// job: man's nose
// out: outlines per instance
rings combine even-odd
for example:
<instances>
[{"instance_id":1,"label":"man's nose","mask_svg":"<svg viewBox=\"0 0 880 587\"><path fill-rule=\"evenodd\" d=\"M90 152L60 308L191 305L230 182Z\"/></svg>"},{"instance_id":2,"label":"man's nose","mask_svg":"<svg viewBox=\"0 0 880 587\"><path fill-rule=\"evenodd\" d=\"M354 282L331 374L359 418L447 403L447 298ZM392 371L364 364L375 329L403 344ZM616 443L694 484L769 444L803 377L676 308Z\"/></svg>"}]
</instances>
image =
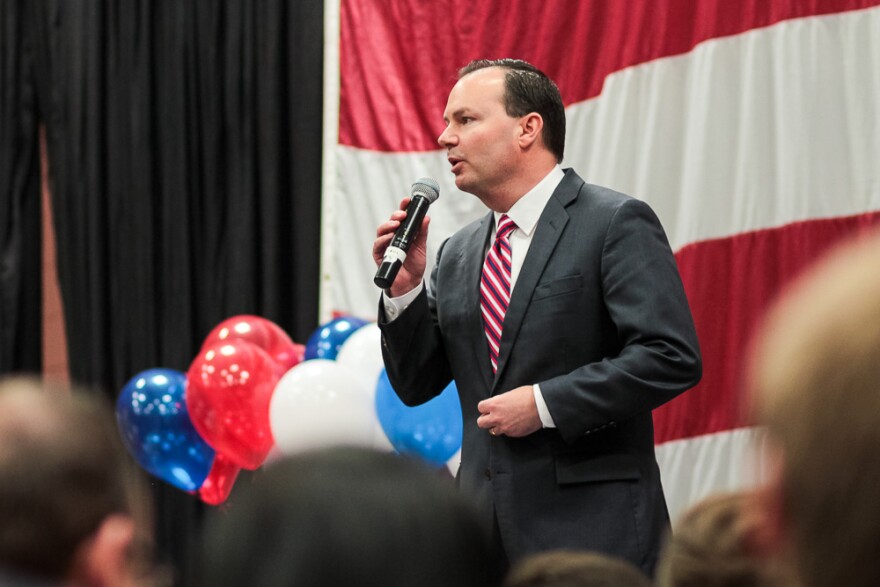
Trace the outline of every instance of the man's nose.
<instances>
[{"instance_id":1,"label":"man's nose","mask_svg":"<svg viewBox=\"0 0 880 587\"><path fill-rule=\"evenodd\" d=\"M454 144L454 134L450 131L450 127L448 125L444 130L439 136L437 140L438 144L443 147L447 147Z\"/></svg>"}]
</instances>

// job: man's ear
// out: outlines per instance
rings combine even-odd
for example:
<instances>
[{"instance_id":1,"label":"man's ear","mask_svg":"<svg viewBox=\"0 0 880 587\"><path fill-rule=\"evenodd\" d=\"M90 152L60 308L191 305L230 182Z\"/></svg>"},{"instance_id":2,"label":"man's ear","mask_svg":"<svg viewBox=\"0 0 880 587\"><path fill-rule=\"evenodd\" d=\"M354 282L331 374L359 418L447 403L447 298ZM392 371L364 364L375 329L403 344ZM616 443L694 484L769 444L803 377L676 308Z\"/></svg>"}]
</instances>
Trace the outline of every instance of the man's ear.
<instances>
[{"instance_id":1,"label":"man's ear","mask_svg":"<svg viewBox=\"0 0 880 587\"><path fill-rule=\"evenodd\" d=\"M520 118L519 131L519 139L520 145L523 149L527 149L537 142L540 141L544 124L541 115L536 112L532 112Z\"/></svg>"},{"instance_id":2,"label":"man's ear","mask_svg":"<svg viewBox=\"0 0 880 587\"><path fill-rule=\"evenodd\" d=\"M91 538L81 545L71 572L74 584L98 587L124 586L129 583L132 575L130 552L136 531L135 521L129 516L115 513L104 520Z\"/></svg>"}]
</instances>

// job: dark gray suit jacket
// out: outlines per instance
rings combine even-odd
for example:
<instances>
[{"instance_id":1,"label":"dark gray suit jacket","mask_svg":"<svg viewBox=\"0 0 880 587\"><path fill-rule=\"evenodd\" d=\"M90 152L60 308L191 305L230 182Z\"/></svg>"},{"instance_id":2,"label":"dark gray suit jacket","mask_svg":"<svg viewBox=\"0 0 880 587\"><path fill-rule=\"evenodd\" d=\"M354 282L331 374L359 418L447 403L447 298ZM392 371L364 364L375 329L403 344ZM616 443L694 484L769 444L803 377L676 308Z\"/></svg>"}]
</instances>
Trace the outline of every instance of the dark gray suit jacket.
<instances>
[{"instance_id":1,"label":"dark gray suit jacket","mask_svg":"<svg viewBox=\"0 0 880 587\"><path fill-rule=\"evenodd\" d=\"M647 204L611 190L585 183L574 171L568 170L544 209L516 283L504 324L497 372L493 378L480 313L479 281L493 222L492 213L455 233L441 246L429 287L395 321L388 323L380 303L379 325L383 334L383 354L390 381L405 404L416 405L435 397L454 377L461 401L465 426L458 483L478 500L487 529L496 517L505 551L512 561L531 552L563 547L594 549L622 557L652 573L668 517L654 452L652 410L696 384L701 376L701 361L693 322L673 255L658 219ZM517 387L538 383L557 428L545 429L523 438L494 437L476 426L478 401Z\"/></svg>"}]
</instances>

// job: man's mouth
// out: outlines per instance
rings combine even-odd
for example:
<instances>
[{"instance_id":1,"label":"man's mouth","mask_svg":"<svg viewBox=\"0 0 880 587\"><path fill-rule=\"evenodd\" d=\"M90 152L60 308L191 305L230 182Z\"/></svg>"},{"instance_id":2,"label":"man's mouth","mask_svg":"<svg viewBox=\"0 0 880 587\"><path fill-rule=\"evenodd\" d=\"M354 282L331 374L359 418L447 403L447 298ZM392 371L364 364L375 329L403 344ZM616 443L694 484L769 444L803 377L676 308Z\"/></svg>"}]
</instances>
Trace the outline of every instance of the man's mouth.
<instances>
[{"instance_id":1,"label":"man's mouth","mask_svg":"<svg viewBox=\"0 0 880 587\"><path fill-rule=\"evenodd\" d=\"M464 162L464 160L458 157L453 156L449 156L447 159L451 166L451 170L454 175L460 172Z\"/></svg>"}]
</instances>

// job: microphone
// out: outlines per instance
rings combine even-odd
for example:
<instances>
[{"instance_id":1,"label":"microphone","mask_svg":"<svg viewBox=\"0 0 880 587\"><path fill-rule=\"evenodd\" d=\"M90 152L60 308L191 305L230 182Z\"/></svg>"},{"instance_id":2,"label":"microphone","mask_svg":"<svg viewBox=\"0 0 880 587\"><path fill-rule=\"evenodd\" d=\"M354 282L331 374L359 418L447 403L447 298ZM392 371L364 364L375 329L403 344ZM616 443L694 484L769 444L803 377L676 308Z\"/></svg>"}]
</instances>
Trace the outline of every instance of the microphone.
<instances>
[{"instance_id":1,"label":"microphone","mask_svg":"<svg viewBox=\"0 0 880 587\"><path fill-rule=\"evenodd\" d=\"M398 228L384 254L383 260L374 278L374 284L383 289L390 288L396 277L406 257L408 249L415 240L417 236L429 206L439 197L439 185L433 178L420 178L413 183L411 189L411 200L406 210L407 215Z\"/></svg>"}]
</instances>

